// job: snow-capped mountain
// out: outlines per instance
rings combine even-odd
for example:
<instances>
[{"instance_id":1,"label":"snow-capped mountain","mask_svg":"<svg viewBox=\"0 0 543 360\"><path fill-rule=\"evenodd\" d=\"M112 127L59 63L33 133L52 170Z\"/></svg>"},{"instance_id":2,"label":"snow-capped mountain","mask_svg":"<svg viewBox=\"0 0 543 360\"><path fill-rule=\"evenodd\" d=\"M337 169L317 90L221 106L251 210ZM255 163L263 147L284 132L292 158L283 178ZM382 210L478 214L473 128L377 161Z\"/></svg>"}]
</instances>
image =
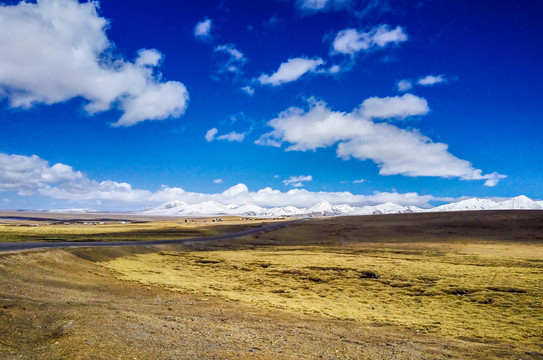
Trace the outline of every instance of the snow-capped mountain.
<instances>
[{"instance_id":1,"label":"snow-capped mountain","mask_svg":"<svg viewBox=\"0 0 543 360\"><path fill-rule=\"evenodd\" d=\"M327 201L323 201L309 208L305 209L304 213L308 214L326 216L335 216L348 214L354 210L354 208L346 204L338 205L333 205Z\"/></svg>"},{"instance_id":2,"label":"snow-capped mountain","mask_svg":"<svg viewBox=\"0 0 543 360\"><path fill-rule=\"evenodd\" d=\"M212 201L208 201L195 204L188 204L182 201L172 201L155 208L142 211L143 214L151 215L186 216L215 215L223 215L230 214L231 212L227 205L222 204Z\"/></svg>"},{"instance_id":3,"label":"snow-capped mountain","mask_svg":"<svg viewBox=\"0 0 543 360\"><path fill-rule=\"evenodd\" d=\"M492 209L542 209L542 206L528 197L521 195L522 196L515 197L511 199L500 202Z\"/></svg>"},{"instance_id":4,"label":"snow-capped mountain","mask_svg":"<svg viewBox=\"0 0 543 360\"><path fill-rule=\"evenodd\" d=\"M73 208L69 209L53 209L47 210L47 212L52 213L63 213L76 214L95 213L100 212L98 211L93 209L83 208Z\"/></svg>"},{"instance_id":5,"label":"snow-capped mountain","mask_svg":"<svg viewBox=\"0 0 543 360\"><path fill-rule=\"evenodd\" d=\"M308 208L300 208L292 206L266 208L251 204L238 205L234 204L222 204L212 201L208 201L195 204L188 204L182 201L172 201L152 209L145 210L139 213L150 215L191 216L209 216L222 215L264 217L295 216L336 216L357 215L390 214L422 212L459 211L519 209L543 209L543 201L534 201L524 195L498 202L488 199L472 198L427 209L422 209L415 206L404 206L391 202L370 206L354 207L347 204L334 205L327 201L322 201Z\"/></svg>"},{"instance_id":6,"label":"snow-capped mountain","mask_svg":"<svg viewBox=\"0 0 543 360\"><path fill-rule=\"evenodd\" d=\"M438 206L428 210L427 211L435 212L440 211L453 211L476 210L486 210L494 208L499 204L489 199L472 198L457 202Z\"/></svg>"},{"instance_id":7,"label":"snow-capped mountain","mask_svg":"<svg viewBox=\"0 0 543 360\"><path fill-rule=\"evenodd\" d=\"M475 198L463 200L458 202L442 205L425 211L453 211L476 210L510 210L529 209L536 210L543 209L542 202L537 202L525 196L521 195L521 196L498 202L492 200Z\"/></svg>"}]
</instances>

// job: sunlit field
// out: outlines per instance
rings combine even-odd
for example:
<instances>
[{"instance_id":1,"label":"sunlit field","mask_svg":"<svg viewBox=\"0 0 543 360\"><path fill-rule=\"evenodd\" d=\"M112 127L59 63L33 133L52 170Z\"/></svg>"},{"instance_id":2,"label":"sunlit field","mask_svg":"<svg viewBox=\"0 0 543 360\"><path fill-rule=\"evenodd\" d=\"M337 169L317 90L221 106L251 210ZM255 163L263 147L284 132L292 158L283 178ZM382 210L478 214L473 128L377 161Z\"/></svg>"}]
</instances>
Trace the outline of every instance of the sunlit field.
<instances>
[{"instance_id":1,"label":"sunlit field","mask_svg":"<svg viewBox=\"0 0 543 360\"><path fill-rule=\"evenodd\" d=\"M146 284L157 284L177 291L219 296L267 307L276 307L298 312L318 314L342 319L398 325L419 331L457 337L473 337L483 339L505 339L537 342L543 337L543 308L542 304L543 252L539 249L538 258L525 259L512 252L507 256L460 255L433 251L398 251L390 248L358 250L327 248L279 248L256 250L197 252L162 252L117 259L102 265L118 272L121 279L136 281Z\"/></svg>"},{"instance_id":2,"label":"sunlit field","mask_svg":"<svg viewBox=\"0 0 543 360\"><path fill-rule=\"evenodd\" d=\"M0 334L0 357L57 359L62 358L109 358L113 352L121 358L245 358L312 359L316 358L417 359L459 358L464 359L540 359L543 353L543 211L487 212L416 214L328 218L303 220L278 229L236 238L173 245L61 249L0 253ZM225 233L261 226L262 221L225 218L221 223L207 219L177 219L127 223L113 222L91 225L77 223L39 226L0 225L0 234L11 241L67 239L71 240L152 239Z\"/></svg>"},{"instance_id":3,"label":"sunlit field","mask_svg":"<svg viewBox=\"0 0 543 360\"><path fill-rule=\"evenodd\" d=\"M257 226L270 221L264 219L256 220L242 220L238 217L216 217L222 220L216 222L211 218L195 218L168 220L129 221L92 219L88 220L71 220L53 221L49 220L35 221L0 221L0 242L15 241L120 241L143 240L165 240L209 236L232 232L240 231Z\"/></svg>"}]
</instances>

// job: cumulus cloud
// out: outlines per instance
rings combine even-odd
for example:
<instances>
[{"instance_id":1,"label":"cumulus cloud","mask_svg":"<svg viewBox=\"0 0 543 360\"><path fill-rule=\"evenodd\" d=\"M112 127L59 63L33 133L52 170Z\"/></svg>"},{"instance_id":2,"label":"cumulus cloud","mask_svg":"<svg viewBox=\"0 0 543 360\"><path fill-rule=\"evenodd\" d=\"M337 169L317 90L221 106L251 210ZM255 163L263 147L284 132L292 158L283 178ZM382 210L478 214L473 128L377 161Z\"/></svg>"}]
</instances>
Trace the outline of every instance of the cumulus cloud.
<instances>
[{"instance_id":1,"label":"cumulus cloud","mask_svg":"<svg viewBox=\"0 0 543 360\"><path fill-rule=\"evenodd\" d=\"M22 194L31 194L37 190L51 183L59 183L81 179L84 177L80 172L73 171L72 167L59 163L50 166L48 162L35 155L30 156L16 155L11 155L0 153L0 191L15 190Z\"/></svg>"},{"instance_id":2,"label":"cumulus cloud","mask_svg":"<svg viewBox=\"0 0 543 360\"><path fill-rule=\"evenodd\" d=\"M15 191L21 196L34 196L38 195L54 199L63 200L81 205L96 204L114 206L117 211L127 207L140 208L157 205L168 201L179 200L189 203L200 203L206 201L215 201L221 203L242 205L250 203L265 207L288 206L308 207L324 200L334 204L346 203L354 206L373 205L391 201L404 205L427 206L429 201L440 200L430 195L420 195L416 193L378 192L369 195L356 195L349 192L311 192L304 189L294 189L284 192L267 187L256 191L250 191L245 184L238 184L218 193L202 193L186 191L178 187L163 186L155 191L134 188L128 183L108 180L98 181L89 178L82 172L73 170L71 166L59 163L52 165L47 161L37 156L11 155L0 153L0 191ZM312 176L299 176L298 181L311 181ZM216 179L215 183L220 183L220 179Z\"/></svg>"},{"instance_id":3,"label":"cumulus cloud","mask_svg":"<svg viewBox=\"0 0 543 360\"><path fill-rule=\"evenodd\" d=\"M410 116L427 114L429 111L428 105L426 99L410 94L405 94L402 96L386 97L382 98L376 97L372 97L364 100L359 109L360 115L366 118L391 119L404 119Z\"/></svg>"},{"instance_id":4,"label":"cumulus cloud","mask_svg":"<svg viewBox=\"0 0 543 360\"><path fill-rule=\"evenodd\" d=\"M41 195L59 199L86 199L101 200L105 199L127 201L140 201L151 195L151 192L142 190L133 190L129 184L111 181L95 182L79 171L74 171L71 166L60 163L52 165L47 161L37 156L11 155L0 153L0 191L15 191L21 196Z\"/></svg>"},{"instance_id":5,"label":"cumulus cloud","mask_svg":"<svg viewBox=\"0 0 543 360\"><path fill-rule=\"evenodd\" d=\"M288 185L295 187L302 187L304 186L303 182L312 181L313 179L311 175L303 175L301 176L291 176L290 178L283 180L283 184Z\"/></svg>"},{"instance_id":6,"label":"cumulus cloud","mask_svg":"<svg viewBox=\"0 0 543 360\"><path fill-rule=\"evenodd\" d=\"M412 115L421 115L428 111L426 100L409 94L398 97L366 99L361 106L348 113L331 110L324 102L310 99L308 110L292 107L280 113L278 117L267 123L274 130L263 135L256 141L257 144L280 147L284 142L288 144L286 151L304 151L330 147L337 144L336 153L338 157L345 159L353 158L361 160L371 160L379 166L381 175L428 176L447 178L459 178L465 180L486 180L485 186L493 186L504 176L497 173L483 175L481 170L474 168L470 162L458 158L448 152L448 145L441 143L436 143L415 129L411 130L403 129L385 122L374 122L372 118L384 119L388 117L403 118Z\"/></svg>"},{"instance_id":7,"label":"cumulus cloud","mask_svg":"<svg viewBox=\"0 0 543 360\"><path fill-rule=\"evenodd\" d=\"M43 0L36 3L22 2L12 6L0 6L0 22L3 26L0 35L0 96L8 99L11 106L17 108L29 108L37 104L54 104L78 97L86 100L85 110L90 114L101 112L116 108L124 112L115 126L129 126L145 120L159 120L182 115L186 109L189 97L187 90L182 83L174 81L164 81L157 69L163 54L153 49L142 49L133 63L112 54L113 45L106 36L108 21L97 14L97 2L80 3L74 0Z\"/></svg>"},{"instance_id":8,"label":"cumulus cloud","mask_svg":"<svg viewBox=\"0 0 543 360\"><path fill-rule=\"evenodd\" d=\"M197 23L194 29L194 36L197 38L201 38L206 39L210 37L211 37L211 33L212 21L211 19L205 19Z\"/></svg>"},{"instance_id":9,"label":"cumulus cloud","mask_svg":"<svg viewBox=\"0 0 543 360\"><path fill-rule=\"evenodd\" d=\"M416 82L420 85L424 86L428 86L440 83L444 83L447 82L446 78L442 75L438 75L436 76L432 75L428 75L426 76L421 78Z\"/></svg>"},{"instance_id":10,"label":"cumulus cloud","mask_svg":"<svg viewBox=\"0 0 543 360\"><path fill-rule=\"evenodd\" d=\"M400 80L396 83L398 91L403 92L410 90L413 86L411 81L406 79L401 79L403 80Z\"/></svg>"},{"instance_id":11,"label":"cumulus cloud","mask_svg":"<svg viewBox=\"0 0 543 360\"><path fill-rule=\"evenodd\" d=\"M373 28L367 32L360 31L353 28L345 29L338 32L332 44L331 53L334 54L344 54L353 56L360 51L369 51L375 48L382 48L390 44L398 44L407 41L408 37L403 28L399 26L391 30L388 24L384 24Z\"/></svg>"},{"instance_id":12,"label":"cumulus cloud","mask_svg":"<svg viewBox=\"0 0 543 360\"><path fill-rule=\"evenodd\" d=\"M263 74L257 79L260 83L259 84L276 86L297 80L306 73L316 72L317 68L325 62L320 58L302 58L291 58L286 62L282 63L277 71L271 75Z\"/></svg>"},{"instance_id":13,"label":"cumulus cloud","mask_svg":"<svg viewBox=\"0 0 543 360\"><path fill-rule=\"evenodd\" d=\"M219 72L225 73L240 73L247 60L243 53L237 49L235 47L233 44L223 44L215 47L214 51L216 52L225 54L227 58L220 66Z\"/></svg>"}]
</instances>

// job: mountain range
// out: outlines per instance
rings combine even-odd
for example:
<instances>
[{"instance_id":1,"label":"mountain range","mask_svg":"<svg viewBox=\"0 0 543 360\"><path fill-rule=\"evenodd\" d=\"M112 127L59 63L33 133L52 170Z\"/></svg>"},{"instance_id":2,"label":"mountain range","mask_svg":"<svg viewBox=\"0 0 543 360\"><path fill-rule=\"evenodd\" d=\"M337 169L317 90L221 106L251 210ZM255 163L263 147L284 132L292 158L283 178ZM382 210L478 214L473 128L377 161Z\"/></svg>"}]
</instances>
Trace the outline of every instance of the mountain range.
<instances>
[{"instance_id":1,"label":"mountain range","mask_svg":"<svg viewBox=\"0 0 543 360\"><path fill-rule=\"evenodd\" d=\"M148 215L179 216L222 216L226 215L256 217L303 216L341 216L424 212L455 211L484 210L515 210L520 209L543 210L543 201L535 201L523 195L502 201L494 201L489 199L473 198L442 205L428 209L424 209L414 206L405 206L390 202L371 206L354 207L346 204L333 205L325 200L307 208L299 208L292 206L266 208L251 204L240 205L230 204L223 204L211 201L194 204L189 204L182 201L171 201L154 208L141 211L137 213Z\"/></svg>"}]
</instances>

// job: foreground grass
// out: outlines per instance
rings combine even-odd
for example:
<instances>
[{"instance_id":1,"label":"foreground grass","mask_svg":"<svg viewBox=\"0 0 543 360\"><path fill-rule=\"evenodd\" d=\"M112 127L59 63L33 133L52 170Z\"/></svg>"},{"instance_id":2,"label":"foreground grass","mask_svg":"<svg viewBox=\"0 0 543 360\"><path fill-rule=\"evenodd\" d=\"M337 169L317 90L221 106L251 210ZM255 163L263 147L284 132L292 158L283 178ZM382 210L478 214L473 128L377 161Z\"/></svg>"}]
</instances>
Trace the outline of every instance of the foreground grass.
<instances>
[{"instance_id":1,"label":"foreground grass","mask_svg":"<svg viewBox=\"0 0 543 360\"><path fill-rule=\"evenodd\" d=\"M104 222L104 224L90 225L78 223L48 225L43 221L38 223L39 226L28 226L32 221L0 224L0 242L37 241L118 241L145 240L162 240L209 236L245 230L249 228L262 225L262 221L240 221L236 218L229 218L222 222L213 223L210 219L199 219L187 223L183 220L151 221L136 223Z\"/></svg>"},{"instance_id":2,"label":"foreground grass","mask_svg":"<svg viewBox=\"0 0 543 360\"><path fill-rule=\"evenodd\" d=\"M311 314L319 314L342 319L397 325L422 332L430 332L445 336L477 338L483 340L510 340L537 343L543 338L543 309L542 304L543 252L541 247L530 247L530 257L522 257L526 252L521 243L512 246L491 244L491 255L461 254L439 250L402 250L386 247L377 248L319 247L275 247L252 250L184 252L169 251L125 257L102 263L104 267L115 270L121 279L156 285L183 292L218 296L266 307L275 307Z\"/></svg>"}]
</instances>

